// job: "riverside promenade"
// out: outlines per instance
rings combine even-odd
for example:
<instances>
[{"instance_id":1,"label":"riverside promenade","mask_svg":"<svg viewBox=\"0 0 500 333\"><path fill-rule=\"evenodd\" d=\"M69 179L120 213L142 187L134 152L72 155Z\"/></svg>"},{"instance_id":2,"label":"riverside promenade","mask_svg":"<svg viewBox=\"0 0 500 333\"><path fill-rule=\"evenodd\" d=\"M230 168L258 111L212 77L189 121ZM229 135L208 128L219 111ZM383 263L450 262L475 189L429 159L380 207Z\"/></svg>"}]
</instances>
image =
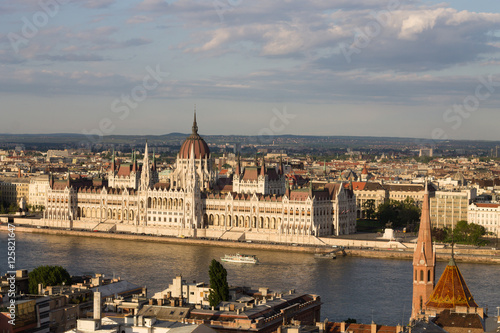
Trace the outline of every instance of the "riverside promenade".
<instances>
[{"instance_id":1,"label":"riverside promenade","mask_svg":"<svg viewBox=\"0 0 500 333\"><path fill-rule=\"evenodd\" d=\"M234 241L215 239L144 235L129 233L122 233L91 231L84 231L50 228L42 228L35 226L22 226L16 225L16 233L36 233L56 235L128 240L132 241L157 242L183 244L193 244L205 246L213 246L240 249L257 249L273 251L280 251L310 253L321 253L337 251L341 254L370 258L409 260L413 258L414 242L398 242L379 239L376 234L356 234L343 237L331 237L321 238L323 245L269 243L265 242L245 241ZM469 246L456 246L455 251L455 260L459 262L468 262L494 264L500 264L500 250L489 248L476 248ZM436 247L436 260L447 261L451 256L451 248L440 245ZM1 232L7 232L7 224L3 223L0 227ZM406 236L412 239L416 237Z\"/></svg>"}]
</instances>

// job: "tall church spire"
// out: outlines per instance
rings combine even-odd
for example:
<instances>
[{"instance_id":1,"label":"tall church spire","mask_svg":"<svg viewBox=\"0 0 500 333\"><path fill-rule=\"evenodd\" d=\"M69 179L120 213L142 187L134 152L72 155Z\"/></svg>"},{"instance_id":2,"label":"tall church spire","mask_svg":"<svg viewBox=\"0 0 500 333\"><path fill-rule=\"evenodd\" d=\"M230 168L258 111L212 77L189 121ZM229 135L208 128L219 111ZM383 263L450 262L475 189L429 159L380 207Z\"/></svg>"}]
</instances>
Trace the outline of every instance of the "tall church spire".
<instances>
[{"instance_id":1,"label":"tall church spire","mask_svg":"<svg viewBox=\"0 0 500 333\"><path fill-rule=\"evenodd\" d=\"M148 146L147 142L146 140L144 155L142 168L141 173L141 190L146 190L150 185L150 174Z\"/></svg>"},{"instance_id":2,"label":"tall church spire","mask_svg":"<svg viewBox=\"0 0 500 333\"><path fill-rule=\"evenodd\" d=\"M283 165L282 154L280 154L279 168L278 169L279 175L283 175L284 174Z\"/></svg>"},{"instance_id":3,"label":"tall church spire","mask_svg":"<svg viewBox=\"0 0 500 333\"><path fill-rule=\"evenodd\" d=\"M241 172L241 162L240 155L238 152L238 156L236 170L236 174L239 176Z\"/></svg>"},{"instance_id":4,"label":"tall church spire","mask_svg":"<svg viewBox=\"0 0 500 333\"><path fill-rule=\"evenodd\" d=\"M152 166L152 170L155 171L156 171L156 161L155 154L155 150L153 147L153 155Z\"/></svg>"},{"instance_id":5,"label":"tall church spire","mask_svg":"<svg viewBox=\"0 0 500 333\"><path fill-rule=\"evenodd\" d=\"M137 172L137 163L136 159L135 150L133 150L132 155L132 170L133 172Z\"/></svg>"},{"instance_id":6,"label":"tall church spire","mask_svg":"<svg viewBox=\"0 0 500 333\"><path fill-rule=\"evenodd\" d=\"M425 305L429 299L434 289L435 273L435 255L432 243L430 218L429 199L429 191L426 183L421 215L419 231L417 242L414 252L413 261L413 299L411 319L418 319L420 315L425 309Z\"/></svg>"},{"instance_id":7,"label":"tall church spire","mask_svg":"<svg viewBox=\"0 0 500 333\"><path fill-rule=\"evenodd\" d=\"M116 166L115 163L115 152L113 147L112 161L111 166L111 172L113 172L114 174Z\"/></svg>"}]
</instances>

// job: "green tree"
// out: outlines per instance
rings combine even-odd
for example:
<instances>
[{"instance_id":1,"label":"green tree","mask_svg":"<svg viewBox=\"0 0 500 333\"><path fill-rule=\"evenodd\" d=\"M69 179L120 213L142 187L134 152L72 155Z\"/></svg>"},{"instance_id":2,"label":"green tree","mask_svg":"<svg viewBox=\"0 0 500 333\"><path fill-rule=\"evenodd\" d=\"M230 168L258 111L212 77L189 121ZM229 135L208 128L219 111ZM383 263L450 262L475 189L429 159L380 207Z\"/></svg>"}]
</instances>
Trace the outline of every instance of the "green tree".
<instances>
[{"instance_id":1,"label":"green tree","mask_svg":"<svg viewBox=\"0 0 500 333\"><path fill-rule=\"evenodd\" d=\"M8 213L15 213L19 211L20 209L20 208L17 203L11 203L8 208Z\"/></svg>"},{"instance_id":2,"label":"green tree","mask_svg":"<svg viewBox=\"0 0 500 333\"><path fill-rule=\"evenodd\" d=\"M413 198L407 197L404 201L400 201L392 200L388 202L381 204L378 208L377 216L380 221L390 227L398 228L399 227L405 227L408 225L418 221L420 217L420 209L414 202Z\"/></svg>"},{"instance_id":3,"label":"green tree","mask_svg":"<svg viewBox=\"0 0 500 333\"><path fill-rule=\"evenodd\" d=\"M376 217L376 213L375 200L373 199L368 199L370 200L366 200L363 204L363 209L365 212L367 220L368 219L374 219L372 218Z\"/></svg>"},{"instance_id":4,"label":"green tree","mask_svg":"<svg viewBox=\"0 0 500 333\"><path fill-rule=\"evenodd\" d=\"M447 228L433 228L432 230L432 234L433 240L439 242L446 242L449 236L449 229Z\"/></svg>"},{"instance_id":5,"label":"green tree","mask_svg":"<svg viewBox=\"0 0 500 333\"><path fill-rule=\"evenodd\" d=\"M420 220L421 212L420 208L416 205L414 199L409 197L407 197L402 203L401 201L400 209L400 213L399 218L401 219L403 227L404 226L414 223Z\"/></svg>"},{"instance_id":6,"label":"green tree","mask_svg":"<svg viewBox=\"0 0 500 333\"><path fill-rule=\"evenodd\" d=\"M229 298L229 287L227 281L227 272L220 262L214 259L210 263L209 271L210 289L209 300L210 306L216 306L222 301L227 301Z\"/></svg>"},{"instance_id":7,"label":"green tree","mask_svg":"<svg viewBox=\"0 0 500 333\"><path fill-rule=\"evenodd\" d=\"M458 221L453 230L452 234L454 243L462 244L481 245L482 241L481 236L485 235L486 231L484 227L480 225L472 223L468 224L467 221Z\"/></svg>"},{"instance_id":8,"label":"green tree","mask_svg":"<svg viewBox=\"0 0 500 333\"><path fill-rule=\"evenodd\" d=\"M395 201L391 200L391 201L386 202L379 205L377 213L377 219L385 225L386 225L392 222L392 223L397 219L398 213L397 213Z\"/></svg>"},{"instance_id":9,"label":"green tree","mask_svg":"<svg viewBox=\"0 0 500 333\"><path fill-rule=\"evenodd\" d=\"M51 266L48 265L44 266L39 266L29 273L29 292L32 294L38 294L38 284L42 283L44 287L47 286L53 286L67 284L69 285L71 282L71 278L69 273L63 267L59 266Z\"/></svg>"}]
</instances>

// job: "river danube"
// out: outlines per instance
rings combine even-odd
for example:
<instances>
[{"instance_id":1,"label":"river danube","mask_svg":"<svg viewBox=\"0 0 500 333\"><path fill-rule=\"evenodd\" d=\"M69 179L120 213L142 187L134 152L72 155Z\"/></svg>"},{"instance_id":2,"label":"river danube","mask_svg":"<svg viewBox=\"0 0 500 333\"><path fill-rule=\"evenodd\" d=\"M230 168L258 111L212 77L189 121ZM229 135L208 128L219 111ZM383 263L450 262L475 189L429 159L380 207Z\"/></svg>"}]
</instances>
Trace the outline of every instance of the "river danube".
<instances>
[{"instance_id":1,"label":"river danube","mask_svg":"<svg viewBox=\"0 0 500 333\"><path fill-rule=\"evenodd\" d=\"M316 259L310 254L257 250L252 250L251 254L258 255L261 265L223 264L228 272L229 285L242 285L254 287L268 287L275 291L286 291L293 288L300 292L314 293L321 296L323 303L321 316L332 321L341 321L352 317L359 323L371 323L372 320L379 324L394 325L408 322L411 310L412 284L412 269L410 260L388 260L351 257L340 257L336 260ZM176 275L181 274L185 279L208 282L208 267L211 259L218 259L237 250L213 246L184 245L126 240L24 233L16 233L16 268L30 270L41 265L62 265L73 275L92 273L103 273L107 276L118 276L133 283L147 287L150 296L155 292L166 289ZM496 307L500 305L500 266L494 265L459 263L459 267L477 304L488 309L491 314L496 313ZM7 233L2 231L0 247L7 254ZM7 257L2 255L0 265L2 275L7 271ZM438 262L436 272L438 277L443 273L446 262Z\"/></svg>"}]
</instances>

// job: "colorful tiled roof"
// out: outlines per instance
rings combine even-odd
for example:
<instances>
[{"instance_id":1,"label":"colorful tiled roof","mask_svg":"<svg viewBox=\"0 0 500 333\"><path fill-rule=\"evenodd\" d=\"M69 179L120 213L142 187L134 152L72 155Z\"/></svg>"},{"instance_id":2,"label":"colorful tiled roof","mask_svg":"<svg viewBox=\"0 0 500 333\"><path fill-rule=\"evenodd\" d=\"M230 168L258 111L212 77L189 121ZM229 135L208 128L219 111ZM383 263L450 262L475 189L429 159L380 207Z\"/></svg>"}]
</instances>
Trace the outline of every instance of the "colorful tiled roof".
<instances>
[{"instance_id":1,"label":"colorful tiled roof","mask_svg":"<svg viewBox=\"0 0 500 333\"><path fill-rule=\"evenodd\" d=\"M427 308L446 309L452 309L458 306L474 307L478 307L473 298L458 267L457 267L454 259L452 258L443 273L435 287L433 292L429 300L426 304Z\"/></svg>"}]
</instances>

